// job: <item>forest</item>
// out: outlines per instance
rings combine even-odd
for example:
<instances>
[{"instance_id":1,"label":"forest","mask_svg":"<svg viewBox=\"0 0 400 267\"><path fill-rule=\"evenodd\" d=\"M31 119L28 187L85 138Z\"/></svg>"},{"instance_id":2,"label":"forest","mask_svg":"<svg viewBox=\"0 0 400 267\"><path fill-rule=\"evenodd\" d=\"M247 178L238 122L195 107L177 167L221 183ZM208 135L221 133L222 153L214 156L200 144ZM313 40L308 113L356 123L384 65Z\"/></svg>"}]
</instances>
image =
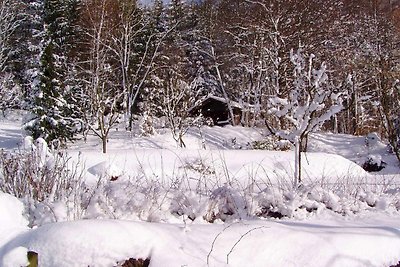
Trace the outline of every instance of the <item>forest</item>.
<instances>
[{"instance_id":1,"label":"forest","mask_svg":"<svg viewBox=\"0 0 400 267\"><path fill-rule=\"evenodd\" d=\"M361 135L376 131L387 139L400 160L399 92L400 88L400 0L367 0L363 1L341 0L205 0L196 2L173 0L167 4L157 0L147 6L135 0L0 0L0 107L4 113L11 108L27 109L31 114L25 119L24 128L34 139L41 137L54 147L65 146L67 142L86 137L89 132L99 137L106 152L108 134L117 123L124 122L128 131L137 124L145 135L153 134L152 120L157 117L165 117L178 145L184 147L183 136L189 127L209 123L207 118L189 113L191 108L210 95L225 99L230 115L230 122L252 127L265 127L277 137L298 143L302 151L307 150L307 137L310 132L322 129L334 132ZM233 103L239 103L243 114L238 123L232 110Z\"/></svg>"}]
</instances>

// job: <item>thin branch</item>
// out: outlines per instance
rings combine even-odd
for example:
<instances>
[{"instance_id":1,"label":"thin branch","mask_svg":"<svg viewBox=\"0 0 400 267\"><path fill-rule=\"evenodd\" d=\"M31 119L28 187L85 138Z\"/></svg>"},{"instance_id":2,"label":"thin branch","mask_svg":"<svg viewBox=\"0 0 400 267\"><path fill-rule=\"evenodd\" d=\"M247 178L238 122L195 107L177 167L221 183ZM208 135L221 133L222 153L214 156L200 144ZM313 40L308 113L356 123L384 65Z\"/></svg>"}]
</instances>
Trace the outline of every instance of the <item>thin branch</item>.
<instances>
[{"instance_id":1,"label":"thin branch","mask_svg":"<svg viewBox=\"0 0 400 267\"><path fill-rule=\"evenodd\" d=\"M235 224L236 224L238 223L235 223L231 224L226 227L220 232L217 234L212 243L211 248L207 256L207 266L209 266L209 262L211 254L214 248L216 242L220 235L221 235L229 228Z\"/></svg>"},{"instance_id":2,"label":"thin branch","mask_svg":"<svg viewBox=\"0 0 400 267\"><path fill-rule=\"evenodd\" d=\"M238 244L240 243L243 238L252 232L259 229L265 228L269 228L271 227L261 226L259 227L258 227L251 229L241 236L233 246L227 255L226 259L226 263L229 264L229 257L230 255Z\"/></svg>"}]
</instances>

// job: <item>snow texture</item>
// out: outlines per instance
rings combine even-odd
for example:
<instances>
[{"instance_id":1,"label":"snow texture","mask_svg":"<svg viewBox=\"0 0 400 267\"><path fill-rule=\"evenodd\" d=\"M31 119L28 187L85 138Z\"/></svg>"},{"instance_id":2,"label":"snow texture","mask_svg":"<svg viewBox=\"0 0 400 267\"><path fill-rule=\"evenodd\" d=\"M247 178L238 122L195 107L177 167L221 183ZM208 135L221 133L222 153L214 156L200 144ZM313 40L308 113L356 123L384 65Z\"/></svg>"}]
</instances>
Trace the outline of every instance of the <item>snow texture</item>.
<instances>
[{"instance_id":1,"label":"snow texture","mask_svg":"<svg viewBox=\"0 0 400 267\"><path fill-rule=\"evenodd\" d=\"M110 133L109 154L102 154L97 138L89 136L87 143L80 142L72 145L68 152L71 161L80 161L79 166L69 161L69 166L80 167L85 181L76 181L77 191L63 201L47 201L38 204L26 198L19 199L0 192L0 266L25 266L27 251L38 252L40 267L67 266L115 266L131 258L150 258L150 266L360 266L392 266L400 261L400 196L399 169L394 155L389 153L381 140L367 146L364 137L315 133L310 136L310 152L302 156L304 180L302 188L293 189L294 151L251 150L251 142L263 140L265 135L261 130L239 127L204 127L200 129L190 129L186 141L187 149L178 149L170 134L166 131L145 138L135 134L118 131ZM8 122L0 126L0 143L5 150L12 151L20 142L26 150L35 150L44 165L51 167L53 155L44 142L21 138L19 122ZM377 155L375 159L387 162L387 167L380 172L369 174L360 167L368 155ZM79 216L75 218L66 215L77 208ZM30 229L26 217L35 218Z\"/></svg>"}]
</instances>

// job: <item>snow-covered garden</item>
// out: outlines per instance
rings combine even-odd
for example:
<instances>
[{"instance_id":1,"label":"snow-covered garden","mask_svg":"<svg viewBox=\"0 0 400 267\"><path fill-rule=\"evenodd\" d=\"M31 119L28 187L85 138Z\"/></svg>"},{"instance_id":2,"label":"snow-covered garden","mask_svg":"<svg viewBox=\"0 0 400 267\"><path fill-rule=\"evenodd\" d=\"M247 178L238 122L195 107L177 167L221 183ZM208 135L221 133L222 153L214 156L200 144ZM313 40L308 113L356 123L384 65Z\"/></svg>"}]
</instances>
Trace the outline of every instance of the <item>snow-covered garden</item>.
<instances>
[{"instance_id":1,"label":"snow-covered garden","mask_svg":"<svg viewBox=\"0 0 400 267\"><path fill-rule=\"evenodd\" d=\"M112 266L116 267L167 266L268 266L357 266L400 267L400 0L307 0L0 0L0 267Z\"/></svg>"},{"instance_id":2,"label":"snow-covered garden","mask_svg":"<svg viewBox=\"0 0 400 267\"><path fill-rule=\"evenodd\" d=\"M400 259L400 177L396 157L387 151L387 146L379 140L367 146L365 137L345 135L316 133L312 135L307 153L303 157L303 181L300 187L294 188L294 151L272 151L256 149L262 140L268 140L263 129L239 127L239 126L191 128L185 139L186 148L178 148L168 129L158 129L159 134L149 137L139 137L138 133L113 130L110 134L108 154L101 153L101 144L95 136L89 136L86 144L82 141L72 144L67 151L51 152L44 141L33 141L28 137L23 137L20 128L20 117L14 115L2 120L0 132L2 150L1 163L11 169L2 170L1 191L0 200L0 266L27 266L27 251L37 253L40 266L127 266L129 259L149 260L151 266L389 266L397 264ZM388 164L382 171L368 173L361 167L371 154ZM22 180L28 173L35 177L32 181Z\"/></svg>"}]
</instances>

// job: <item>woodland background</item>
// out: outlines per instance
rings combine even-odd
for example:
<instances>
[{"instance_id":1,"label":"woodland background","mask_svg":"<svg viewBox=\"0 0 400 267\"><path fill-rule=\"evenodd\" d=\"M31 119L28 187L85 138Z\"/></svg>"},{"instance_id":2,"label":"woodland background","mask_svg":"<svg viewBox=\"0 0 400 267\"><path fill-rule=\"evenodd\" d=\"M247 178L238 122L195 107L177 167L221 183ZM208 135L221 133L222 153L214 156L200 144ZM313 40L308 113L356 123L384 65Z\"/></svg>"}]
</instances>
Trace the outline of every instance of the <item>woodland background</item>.
<instances>
[{"instance_id":1,"label":"woodland background","mask_svg":"<svg viewBox=\"0 0 400 267\"><path fill-rule=\"evenodd\" d=\"M138 123L143 135L153 134L153 118L165 117L180 147L184 145L182 137L189 126L207 123L206 119L189 113L190 109L210 94L225 99L233 119L231 103L239 103L243 109L240 123L245 126L267 127L273 134L293 142L296 136L300 138L301 150L305 150L308 133L319 129L359 135L375 131L387 138L399 159L400 57L400 0L367 0L363 1L333 0L207 0L196 2L173 0L167 4L157 0L150 5L144 5L133 0L0 0L0 106L4 113L10 108L31 110L31 115L25 119L24 129L35 138L42 137L55 148L93 132L102 140L105 153L108 133L117 123L124 122L128 131Z\"/></svg>"}]
</instances>

